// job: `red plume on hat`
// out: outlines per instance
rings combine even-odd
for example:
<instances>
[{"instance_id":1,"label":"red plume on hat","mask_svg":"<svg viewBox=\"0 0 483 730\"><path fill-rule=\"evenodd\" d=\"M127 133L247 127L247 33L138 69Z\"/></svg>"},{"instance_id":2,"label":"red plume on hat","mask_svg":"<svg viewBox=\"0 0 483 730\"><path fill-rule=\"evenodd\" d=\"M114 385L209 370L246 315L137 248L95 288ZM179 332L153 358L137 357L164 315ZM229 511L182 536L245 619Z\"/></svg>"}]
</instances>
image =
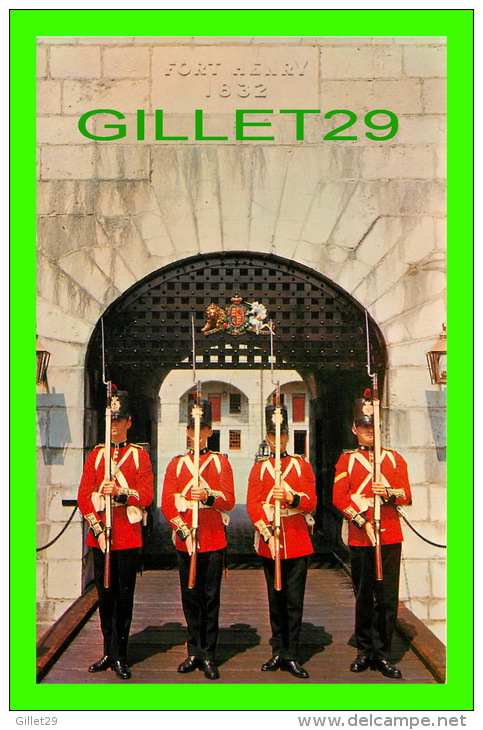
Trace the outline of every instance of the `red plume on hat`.
<instances>
[{"instance_id":1,"label":"red plume on hat","mask_svg":"<svg viewBox=\"0 0 483 730\"><path fill-rule=\"evenodd\" d=\"M368 400L372 400L372 392L370 388L366 388L364 391L363 396L364 399Z\"/></svg>"}]
</instances>

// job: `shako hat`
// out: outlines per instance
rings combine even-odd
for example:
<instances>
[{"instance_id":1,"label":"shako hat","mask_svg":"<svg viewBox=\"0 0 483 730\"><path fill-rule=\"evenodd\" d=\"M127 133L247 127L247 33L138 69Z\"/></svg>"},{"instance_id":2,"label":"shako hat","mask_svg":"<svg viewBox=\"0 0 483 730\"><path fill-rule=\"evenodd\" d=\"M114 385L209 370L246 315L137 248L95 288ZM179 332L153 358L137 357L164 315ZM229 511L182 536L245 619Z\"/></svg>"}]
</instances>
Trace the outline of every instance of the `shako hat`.
<instances>
[{"instance_id":1,"label":"shako hat","mask_svg":"<svg viewBox=\"0 0 483 730\"><path fill-rule=\"evenodd\" d=\"M276 409L276 405L267 405L265 408L265 414L266 432L271 434L275 434L276 428L273 418ZM281 406L282 419L281 428L281 433L289 433L288 422L288 416L286 407Z\"/></svg>"},{"instance_id":2,"label":"shako hat","mask_svg":"<svg viewBox=\"0 0 483 730\"><path fill-rule=\"evenodd\" d=\"M374 410L373 406L371 389L367 388L364 392L363 398L358 399L354 402L353 417L354 423L356 426L361 425L373 425L374 422L373 415Z\"/></svg>"},{"instance_id":3,"label":"shako hat","mask_svg":"<svg viewBox=\"0 0 483 730\"><path fill-rule=\"evenodd\" d=\"M207 400L200 400L200 406L203 410L200 421L200 428L206 427L211 429L212 425L212 411L211 402ZM192 413L193 406L195 405L195 400L190 398L188 401L187 424L187 428L194 428L195 422Z\"/></svg>"},{"instance_id":4,"label":"shako hat","mask_svg":"<svg viewBox=\"0 0 483 730\"><path fill-rule=\"evenodd\" d=\"M127 419L131 415L129 399L129 393L126 391L118 390L114 390L111 396L111 419L116 420Z\"/></svg>"}]
</instances>

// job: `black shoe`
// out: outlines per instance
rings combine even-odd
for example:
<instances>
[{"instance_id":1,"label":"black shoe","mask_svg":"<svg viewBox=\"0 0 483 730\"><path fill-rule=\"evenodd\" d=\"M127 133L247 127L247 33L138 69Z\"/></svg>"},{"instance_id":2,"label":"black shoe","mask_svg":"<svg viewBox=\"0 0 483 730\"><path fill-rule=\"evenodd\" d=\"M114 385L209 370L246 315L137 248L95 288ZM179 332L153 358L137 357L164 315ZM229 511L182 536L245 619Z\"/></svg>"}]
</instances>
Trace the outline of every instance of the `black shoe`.
<instances>
[{"instance_id":1,"label":"black shoe","mask_svg":"<svg viewBox=\"0 0 483 730\"><path fill-rule=\"evenodd\" d=\"M398 679L402 678L402 674L400 670L394 665L386 659L379 659L371 661L371 669L378 670L385 676L392 679Z\"/></svg>"},{"instance_id":2,"label":"black shoe","mask_svg":"<svg viewBox=\"0 0 483 730\"><path fill-rule=\"evenodd\" d=\"M105 655L98 661L90 666L89 665L88 671L92 673L98 673L96 672L104 671L111 667L111 661L108 655Z\"/></svg>"},{"instance_id":3,"label":"black shoe","mask_svg":"<svg viewBox=\"0 0 483 730\"><path fill-rule=\"evenodd\" d=\"M281 660L280 666L283 671L287 671L297 678L309 678L308 672L300 665L298 661L294 660Z\"/></svg>"},{"instance_id":4,"label":"black shoe","mask_svg":"<svg viewBox=\"0 0 483 730\"><path fill-rule=\"evenodd\" d=\"M194 656L189 656L178 666L177 671L180 673L188 673L194 671L199 665L198 659Z\"/></svg>"},{"instance_id":5,"label":"black shoe","mask_svg":"<svg viewBox=\"0 0 483 730\"><path fill-rule=\"evenodd\" d=\"M280 658L277 654L276 656L274 656L266 662L262 664L261 669L261 671L275 671L280 668Z\"/></svg>"},{"instance_id":6,"label":"black shoe","mask_svg":"<svg viewBox=\"0 0 483 730\"><path fill-rule=\"evenodd\" d=\"M116 674L118 678L125 680L131 679L131 672L125 660L113 660L112 663L112 669Z\"/></svg>"},{"instance_id":7,"label":"black shoe","mask_svg":"<svg viewBox=\"0 0 483 730\"><path fill-rule=\"evenodd\" d=\"M364 671L369 668L371 663L370 656L366 655L359 654L355 659L350 666L350 671L358 673Z\"/></svg>"},{"instance_id":8,"label":"black shoe","mask_svg":"<svg viewBox=\"0 0 483 730\"><path fill-rule=\"evenodd\" d=\"M200 660L200 667L204 673L206 678L212 680L218 679L220 675L217 667L215 663L211 660Z\"/></svg>"}]
</instances>

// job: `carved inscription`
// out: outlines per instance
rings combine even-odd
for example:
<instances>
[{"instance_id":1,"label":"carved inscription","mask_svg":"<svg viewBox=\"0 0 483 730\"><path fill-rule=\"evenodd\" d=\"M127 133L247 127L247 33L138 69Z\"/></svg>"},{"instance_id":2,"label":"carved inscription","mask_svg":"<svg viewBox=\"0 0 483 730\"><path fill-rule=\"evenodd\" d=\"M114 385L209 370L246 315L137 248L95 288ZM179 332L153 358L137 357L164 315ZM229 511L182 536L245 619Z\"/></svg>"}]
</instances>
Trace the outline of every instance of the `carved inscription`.
<instances>
[{"instance_id":1,"label":"carved inscription","mask_svg":"<svg viewBox=\"0 0 483 730\"><path fill-rule=\"evenodd\" d=\"M220 62L197 63L193 66L185 62L178 63L170 62L164 76L174 77L179 76L183 78L190 77L205 77L209 78L204 97L209 98L213 95L226 99L233 95L239 98L251 98L267 99L269 95L269 83L240 83L236 80L241 77L304 77L309 65L309 60L304 61L284 62L280 67L274 66L268 66L259 62L254 62L244 66L237 66L233 71L226 67ZM213 81L213 77L232 77L232 81L221 82L217 80Z\"/></svg>"},{"instance_id":2,"label":"carved inscription","mask_svg":"<svg viewBox=\"0 0 483 730\"><path fill-rule=\"evenodd\" d=\"M206 47L182 47L153 49L153 103L156 107L168 104L181 112L186 111L201 103L210 112L227 112L239 105L240 100L246 100L257 109L257 101L262 106L268 101L272 105L300 104L305 106L315 103L317 96L317 76L318 60L316 48L293 46L276 47L248 46L220 48Z\"/></svg>"}]
</instances>

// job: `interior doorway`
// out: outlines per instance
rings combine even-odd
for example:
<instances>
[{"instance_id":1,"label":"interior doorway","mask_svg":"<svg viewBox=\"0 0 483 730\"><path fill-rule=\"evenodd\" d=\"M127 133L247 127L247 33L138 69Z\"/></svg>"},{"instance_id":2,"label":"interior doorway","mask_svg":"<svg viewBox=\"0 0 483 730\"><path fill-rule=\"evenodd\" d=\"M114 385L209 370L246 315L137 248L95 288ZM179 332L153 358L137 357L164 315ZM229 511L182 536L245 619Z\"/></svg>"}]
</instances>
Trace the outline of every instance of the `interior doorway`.
<instances>
[{"instance_id":1,"label":"interior doorway","mask_svg":"<svg viewBox=\"0 0 483 730\"><path fill-rule=\"evenodd\" d=\"M265 406L272 402L274 389L271 370L231 370L203 369L198 372L202 398L212 402L212 423L213 433L208 444L211 450L228 455L234 474L237 506L244 510L249 473L260 452L265 436ZM193 383L192 372L185 370L174 370L167 375L159 391L158 442L157 456L158 466L158 483L161 488L166 467L173 456L182 452L187 445L186 429L188 414L192 403ZM302 412L293 405L301 395L308 401L310 396L308 388L297 371L284 370L277 373L280 384L281 398L286 404L290 433L288 450L295 454L295 434L304 434L306 444L309 439L309 412L307 408L301 421ZM236 507L235 516L241 511ZM216 411L213 407L213 400L216 404Z\"/></svg>"}]
</instances>

